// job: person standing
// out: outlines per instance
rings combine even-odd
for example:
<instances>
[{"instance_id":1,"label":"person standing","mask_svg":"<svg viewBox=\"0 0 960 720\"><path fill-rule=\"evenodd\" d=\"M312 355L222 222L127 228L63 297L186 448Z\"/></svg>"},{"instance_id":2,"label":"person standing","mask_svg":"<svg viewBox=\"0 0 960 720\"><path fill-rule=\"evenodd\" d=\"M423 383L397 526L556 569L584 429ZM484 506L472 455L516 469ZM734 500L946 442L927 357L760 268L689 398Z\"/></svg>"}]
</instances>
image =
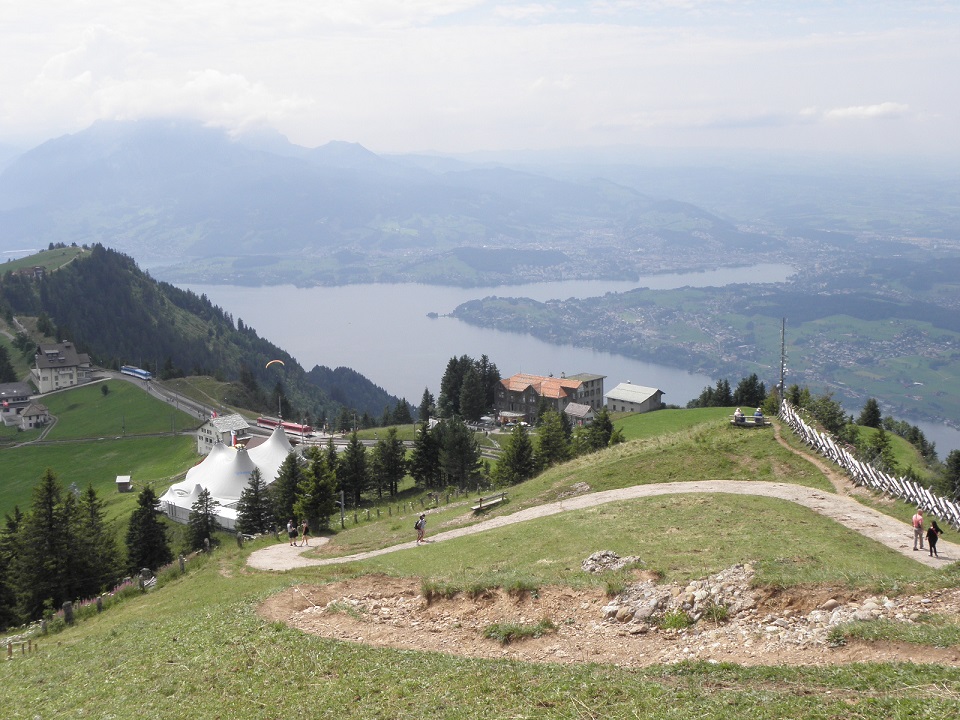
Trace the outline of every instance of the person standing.
<instances>
[{"instance_id":1,"label":"person standing","mask_svg":"<svg viewBox=\"0 0 960 720\"><path fill-rule=\"evenodd\" d=\"M939 537L942 533L942 531L935 520L933 520L926 533L930 556L939 557L936 547Z\"/></svg>"},{"instance_id":2,"label":"person standing","mask_svg":"<svg viewBox=\"0 0 960 720\"><path fill-rule=\"evenodd\" d=\"M421 542L425 542L425 532L426 518L424 513L421 513L418 520L415 524L415 528L417 532L417 540L416 542L418 546Z\"/></svg>"},{"instance_id":3,"label":"person standing","mask_svg":"<svg viewBox=\"0 0 960 720\"><path fill-rule=\"evenodd\" d=\"M308 522L305 518L301 527L302 542L301 545L305 546L309 546L309 526Z\"/></svg>"},{"instance_id":4,"label":"person standing","mask_svg":"<svg viewBox=\"0 0 960 720\"><path fill-rule=\"evenodd\" d=\"M914 551L918 550L918 542L920 551L924 548L923 543L923 537L924 533L923 528L923 515L921 510L919 507L912 519L912 522L914 530Z\"/></svg>"}]
</instances>

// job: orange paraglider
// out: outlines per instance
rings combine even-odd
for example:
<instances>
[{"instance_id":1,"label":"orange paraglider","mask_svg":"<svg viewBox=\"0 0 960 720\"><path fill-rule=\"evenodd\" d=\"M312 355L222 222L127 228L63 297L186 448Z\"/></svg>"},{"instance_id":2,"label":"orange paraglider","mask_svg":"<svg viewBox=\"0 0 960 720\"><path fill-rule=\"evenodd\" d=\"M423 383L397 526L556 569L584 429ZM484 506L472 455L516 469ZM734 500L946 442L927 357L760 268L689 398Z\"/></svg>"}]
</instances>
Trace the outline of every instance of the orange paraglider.
<instances>
[{"instance_id":1,"label":"orange paraglider","mask_svg":"<svg viewBox=\"0 0 960 720\"><path fill-rule=\"evenodd\" d=\"M266 363L265 368L265 369L276 363L285 366L284 362L283 361L278 359L274 359Z\"/></svg>"}]
</instances>

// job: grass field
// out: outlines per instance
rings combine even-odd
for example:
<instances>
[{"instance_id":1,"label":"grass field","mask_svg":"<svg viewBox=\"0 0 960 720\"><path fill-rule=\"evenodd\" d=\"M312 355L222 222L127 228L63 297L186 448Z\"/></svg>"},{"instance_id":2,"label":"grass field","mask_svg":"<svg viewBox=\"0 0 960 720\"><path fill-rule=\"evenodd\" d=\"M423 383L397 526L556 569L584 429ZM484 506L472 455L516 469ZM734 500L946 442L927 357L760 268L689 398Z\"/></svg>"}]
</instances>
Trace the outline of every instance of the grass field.
<instances>
[{"instance_id":1,"label":"grass field","mask_svg":"<svg viewBox=\"0 0 960 720\"><path fill-rule=\"evenodd\" d=\"M39 651L0 664L0 707L11 720L64 717L304 719L318 717L367 718L716 718L720 719L843 718L947 718L960 713L960 670L950 666L877 663L826 667L757 667L687 662L632 670L597 664L554 665L465 658L452 654L387 649L314 637L257 616L256 607L264 598L288 588L375 573L466 585L557 584L575 589L606 582L579 569L582 558L602 548L637 556L671 582L700 577L741 561L754 562L759 583L781 587L826 584L893 594L909 588L932 591L957 584L956 569L931 570L803 507L766 498L718 495L682 495L620 502L495 529L476 535L343 565L275 573L252 571L244 565L248 553L275 541L266 538L239 548L228 538L212 556L197 559L186 576L40 641ZM829 492L833 489L812 464L776 443L772 431L729 428L726 409L702 411L672 411L622 419L629 443L552 469L533 480L508 489L510 501L493 512L502 515L556 499L580 486L595 491L668 480L731 479L797 482ZM349 526L330 540L335 555L410 541L413 510ZM877 642L956 643L955 633L950 625L934 632L875 627ZM464 498L431 511L428 533L474 521ZM867 641L870 628L854 630Z\"/></svg>"},{"instance_id":2,"label":"grass field","mask_svg":"<svg viewBox=\"0 0 960 720\"><path fill-rule=\"evenodd\" d=\"M74 485L83 490L91 484L108 504L109 517L116 517L128 512L135 503L135 493L119 496L116 491L116 475L131 475L136 488L149 484L164 490L174 477L197 462L196 441L192 435L171 434L171 425L180 433L193 428L195 420L148 395L135 385L122 381L107 381L109 391L105 396L98 383L44 396L44 402L58 421L43 442L28 443L39 436L40 430L12 434L7 440L25 443L19 446L8 445L0 450L0 461L3 465L3 480L0 484L0 515L11 512L15 506L26 508L31 503L32 489L49 467L57 476L65 488Z\"/></svg>"}]
</instances>

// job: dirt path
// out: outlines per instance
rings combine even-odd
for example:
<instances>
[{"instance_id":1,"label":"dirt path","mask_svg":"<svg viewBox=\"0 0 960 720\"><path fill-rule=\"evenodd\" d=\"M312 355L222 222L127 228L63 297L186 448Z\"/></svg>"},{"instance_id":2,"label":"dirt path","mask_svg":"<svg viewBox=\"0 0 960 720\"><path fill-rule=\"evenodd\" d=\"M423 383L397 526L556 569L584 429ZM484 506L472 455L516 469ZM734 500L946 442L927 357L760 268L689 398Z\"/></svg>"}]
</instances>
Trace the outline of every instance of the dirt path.
<instances>
[{"instance_id":1,"label":"dirt path","mask_svg":"<svg viewBox=\"0 0 960 720\"><path fill-rule=\"evenodd\" d=\"M844 524L902 554L930 567L941 567L960 558L960 545L940 539L938 546L940 558L931 557L925 552L912 551L912 529L909 525L862 505L849 496L831 494L812 488L784 483L715 480L709 481L650 484L586 494L496 517L470 526L441 532L429 537L429 543L435 543L484 532L517 523L613 502L671 494L687 494L720 493L740 495L757 495L776 498L796 503ZM322 559L303 557L302 553L309 549L293 547L283 543L256 551L248 558L248 564L255 569L281 571L301 567L329 565L357 561L416 547L416 542L411 541L382 549L340 557Z\"/></svg>"},{"instance_id":2,"label":"dirt path","mask_svg":"<svg viewBox=\"0 0 960 720\"><path fill-rule=\"evenodd\" d=\"M684 660L726 661L746 665L817 665L871 662L928 662L960 666L960 650L902 643L850 643L839 646L829 640L830 627L852 620L878 618L907 623L930 614L960 618L960 589L939 590L922 596L874 597L834 587L757 591L745 583L736 592L752 597L741 614L722 624L701 623L684 631L659 630L652 625L611 621L607 606L611 601L601 589L577 590L566 587L546 587L517 598L497 589L476 598L461 593L452 598L425 600L418 578L394 578L366 575L352 580L315 586L295 585L267 599L258 610L262 616L323 637L384 647L533 662L570 663L595 662L633 667ZM718 480L653 484L579 495L429 536L430 544L479 533L512 524L614 502L669 494L712 493L766 496L794 502L841 523L926 566L941 567L960 558L960 545L940 540L938 559L913 549L911 526L858 503L851 495L864 493L835 468L785 443L776 428L778 442L820 468L839 494L793 484ZM416 547L415 541L344 557L316 559L303 556L311 547L292 547L285 541L252 553L247 563L253 568L271 571L351 562ZM545 617L557 620L555 629L542 637L505 645L485 637L485 629L496 623L528 624ZM691 592L694 586L674 589L677 594ZM328 541L315 537L313 548Z\"/></svg>"}]
</instances>

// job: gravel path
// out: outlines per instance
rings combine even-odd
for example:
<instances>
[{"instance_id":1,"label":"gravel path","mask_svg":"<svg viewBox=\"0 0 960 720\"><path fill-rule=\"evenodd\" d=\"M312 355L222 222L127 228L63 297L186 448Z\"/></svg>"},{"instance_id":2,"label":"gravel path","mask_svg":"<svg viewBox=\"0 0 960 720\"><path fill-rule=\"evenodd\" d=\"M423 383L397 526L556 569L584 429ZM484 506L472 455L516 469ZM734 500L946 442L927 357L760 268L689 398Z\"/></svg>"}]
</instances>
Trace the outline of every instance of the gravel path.
<instances>
[{"instance_id":1,"label":"gravel path","mask_svg":"<svg viewBox=\"0 0 960 720\"><path fill-rule=\"evenodd\" d=\"M698 493L717 493L766 496L797 503L856 530L898 552L928 566L941 567L960 558L960 545L941 539L938 544L939 558L930 557L926 550L913 552L913 530L909 525L862 505L852 498L802 486L783 483L717 480L709 481L650 484L586 494L492 518L468 527L449 530L430 536L427 541L434 543L479 533L517 523L613 502L671 494ZM338 564L367 559L388 553L416 547L416 543L412 541L381 549L342 557L317 559L301 556L309 547L291 547L285 542L256 551L248 559L248 564L255 569L280 571L303 567ZM326 542L326 538L315 538L313 548Z\"/></svg>"}]
</instances>

